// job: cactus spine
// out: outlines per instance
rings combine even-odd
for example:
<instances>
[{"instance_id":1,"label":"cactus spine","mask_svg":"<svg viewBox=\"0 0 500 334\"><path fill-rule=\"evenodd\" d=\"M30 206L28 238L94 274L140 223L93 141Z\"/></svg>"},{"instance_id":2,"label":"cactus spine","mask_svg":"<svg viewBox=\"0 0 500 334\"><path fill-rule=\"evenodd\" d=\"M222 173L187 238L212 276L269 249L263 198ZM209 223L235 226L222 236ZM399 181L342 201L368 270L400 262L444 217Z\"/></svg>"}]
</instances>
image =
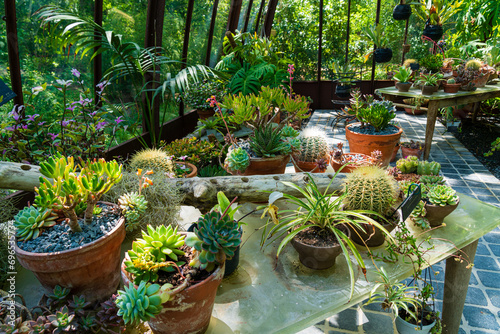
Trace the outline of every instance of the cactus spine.
<instances>
[{"instance_id":1,"label":"cactus spine","mask_svg":"<svg viewBox=\"0 0 500 334\"><path fill-rule=\"evenodd\" d=\"M147 170L151 170L159 172L164 172L174 174L174 170L173 163L167 153L161 150L155 149L145 149L138 152L131 157L130 165L133 170L142 169Z\"/></svg>"},{"instance_id":2,"label":"cactus spine","mask_svg":"<svg viewBox=\"0 0 500 334\"><path fill-rule=\"evenodd\" d=\"M329 148L327 142L325 138L321 136L312 136L306 137L301 138L301 149L297 160L309 162L314 162L322 158L327 158L329 153Z\"/></svg>"},{"instance_id":3,"label":"cactus spine","mask_svg":"<svg viewBox=\"0 0 500 334\"><path fill-rule=\"evenodd\" d=\"M345 194L344 203L346 210L369 210L374 211L384 216L390 213L392 205L398 195L396 183L393 177L389 175L382 169L376 166L368 166L359 168L347 175L344 187Z\"/></svg>"}]
</instances>

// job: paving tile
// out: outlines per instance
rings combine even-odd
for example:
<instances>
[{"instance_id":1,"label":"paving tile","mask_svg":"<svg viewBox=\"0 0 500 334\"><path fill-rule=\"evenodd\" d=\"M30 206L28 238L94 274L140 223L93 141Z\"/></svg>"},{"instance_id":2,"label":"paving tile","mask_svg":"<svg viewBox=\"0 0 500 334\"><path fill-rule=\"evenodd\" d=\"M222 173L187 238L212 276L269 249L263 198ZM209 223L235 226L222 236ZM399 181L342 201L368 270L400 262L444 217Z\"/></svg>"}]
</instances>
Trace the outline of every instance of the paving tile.
<instances>
[{"instance_id":1,"label":"paving tile","mask_svg":"<svg viewBox=\"0 0 500 334\"><path fill-rule=\"evenodd\" d=\"M491 250L491 251L495 256L500 257L500 244L492 244L494 243L488 245L488 246ZM496 237L500 239L500 236L498 236Z\"/></svg>"},{"instance_id":2,"label":"paving tile","mask_svg":"<svg viewBox=\"0 0 500 334\"><path fill-rule=\"evenodd\" d=\"M500 203L496 197L494 196L476 195L477 199L486 203L494 205Z\"/></svg>"},{"instance_id":3,"label":"paving tile","mask_svg":"<svg viewBox=\"0 0 500 334\"><path fill-rule=\"evenodd\" d=\"M483 236L483 238L486 242L494 244L500 244L500 233L496 232L491 232Z\"/></svg>"},{"instance_id":4,"label":"paving tile","mask_svg":"<svg viewBox=\"0 0 500 334\"><path fill-rule=\"evenodd\" d=\"M452 187L456 192L471 196L475 196L474 195L471 189L467 187L458 187L452 186Z\"/></svg>"},{"instance_id":5,"label":"paving tile","mask_svg":"<svg viewBox=\"0 0 500 334\"><path fill-rule=\"evenodd\" d=\"M324 334L324 331L321 329L313 326L311 327L310 327L301 331L297 332L299 334Z\"/></svg>"},{"instance_id":6,"label":"paving tile","mask_svg":"<svg viewBox=\"0 0 500 334\"><path fill-rule=\"evenodd\" d=\"M441 168L441 171L443 174L458 175L458 172L453 168Z\"/></svg>"},{"instance_id":7,"label":"paving tile","mask_svg":"<svg viewBox=\"0 0 500 334\"><path fill-rule=\"evenodd\" d=\"M469 326L498 331L500 327L495 316L489 309L469 306L464 306L464 316Z\"/></svg>"},{"instance_id":8,"label":"paving tile","mask_svg":"<svg viewBox=\"0 0 500 334\"><path fill-rule=\"evenodd\" d=\"M489 196L493 196L493 194L489 189L485 188L472 188L474 194L478 195Z\"/></svg>"},{"instance_id":9,"label":"paving tile","mask_svg":"<svg viewBox=\"0 0 500 334\"><path fill-rule=\"evenodd\" d=\"M485 255L490 256L491 254L490 250L488 248L485 243L478 243L477 249L476 251L476 255ZM499 247L499 251L500 253L500 249ZM499 256L500 256L500 255L496 255Z\"/></svg>"},{"instance_id":10,"label":"paving tile","mask_svg":"<svg viewBox=\"0 0 500 334\"><path fill-rule=\"evenodd\" d=\"M474 188L486 188L486 186L484 182L476 181L472 180L468 180L466 181L469 187Z\"/></svg>"},{"instance_id":11,"label":"paving tile","mask_svg":"<svg viewBox=\"0 0 500 334\"><path fill-rule=\"evenodd\" d=\"M492 333L491 331L485 332L487 331L477 330L473 330L469 333L472 334L490 334Z\"/></svg>"},{"instance_id":12,"label":"paving tile","mask_svg":"<svg viewBox=\"0 0 500 334\"><path fill-rule=\"evenodd\" d=\"M474 266L478 269L489 270L500 271L500 267L497 263L494 258L486 256L476 256L474 260Z\"/></svg>"},{"instance_id":13,"label":"paving tile","mask_svg":"<svg viewBox=\"0 0 500 334\"><path fill-rule=\"evenodd\" d=\"M488 306L487 298L486 297L483 291L479 288L469 286L468 289L465 302L467 304L483 306Z\"/></svg>"},{"instance_id":14,"label":"paving tile","mask_svg":"<svg viewBox=\"0 0 500 334\"><path fill-rule=\"evenodd\" d=\"M466 334L465 330L463 328L459 328L458 334Z\"/></svg>"},{"instance_id":15,"label":"paving tile","mask_svg":"<svg viewBox=\"0 0 500 334\"><path fill-rule=\"evenodd\" d=\"M455 187L467 187L467 186L466 182L460 179L452 178L447 178L446 181L447 184L455 189Z\"/></svg>"},{"instance_id":16,"label":"paving tile","mask_svg":"<svg viewBox=\"0 0 500 334\"><path fill-rule=\"evenodd\" d=\"M486 294L492 305L498 308L500 308L500 290L492 289L485 289Z\"/></svg>"},{"instance_id":17,"label":"paving tile","mask_svg":"<svg viewBox=\"0 0 500 334\"><path fill-rule=\"evenodd\" d=\"M335 315L334 315L327 319L331 327L353 331L356 331L359 325L358 320L358 310L350 308L343 311Z\"/></svg>"},{"instance_id":18,"label":"paving tile","mask_svg":"<svg viewBox=\"0 0 500 334\"><path fill-rule=\"evenodd\" d=\"M391 317L387 315L376 313L366 312L365 315L369 321L363 324L363 329L366 333L375 334L386 334L390 332L389 328L393 329L393 321Z\"/></svg>"},{"instance_id":19,"label":"paving tile","mask_svg":"<svg viewBox=\"0 0 500 334\"><path fill-rule=\"evenodd\" d=\"M329 329L328 334L346 334L347 332L342 331L330 330Z\"/></svg>"},{"instance_id":20,"label":"paving tile","mask_svg":"<svg viewBox=\"0 0 500 334\"><path fill-rule=\"evenodd\" d=\"M500 288L500 273L491 272L482 270L477 270L476 272L481 282L485 287L494 288Z\"/></svg>"}]
</instances>

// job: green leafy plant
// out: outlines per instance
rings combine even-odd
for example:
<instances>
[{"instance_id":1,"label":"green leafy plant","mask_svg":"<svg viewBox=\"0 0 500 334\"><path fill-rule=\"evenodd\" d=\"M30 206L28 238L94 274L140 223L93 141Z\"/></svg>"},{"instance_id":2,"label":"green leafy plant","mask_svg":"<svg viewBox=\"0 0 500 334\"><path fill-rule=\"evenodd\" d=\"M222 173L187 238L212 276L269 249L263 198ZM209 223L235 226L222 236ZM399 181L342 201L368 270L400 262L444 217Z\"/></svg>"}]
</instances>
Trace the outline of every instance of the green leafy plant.
<instances>
[{"instance_id":1,"label":"green leafy plant","mask_svg":"<svg viewBox=\"0 0 500 334\"><path fill-rule=\"evenodd\" d=\"M420 183L425 184L445 184L445 181L442 176L436 175L422 175L420 178Z\"/></svg>"},{"instance_id":2,"label":"green leafy plant","mask_svg":"<svg viewBox=\"0 0 500 334\"><path fill-rule=\"evenodd\" d=\"M164 142L160 142L160 148L170 155L175 156L174 160L183 160L193 164L200 169L203 167L214 163L219 154L220 148L218 144L203 140L200 140L193 137L187 138L177 139L167 144Z\"/></svg>"},{"instance_id":3,"label":"green leafy plant","mask_svg":"<svg viewBox=\"0 0 500 334\"><path fill-rule=\"evenodd\" d=\"M227 155L225 160L224 165L227 170L243 172L247 169L250 164L250 158L246 150L241 147L234 148L230 148Z\"/></svg>"},{"instance_id":4,"label":"green leafy plant","mask_svg":"<svg viewBox=\"0 0 500 334\"><path fill-rule=\"evenodd\" d=\"M225 176L229 176L230 174L223 168L219 165L208 165L198 170L198 177L206 177Z\"/></svg>"},{"instance_id":5,"label":"green leafy plant","mask_svg":"<svg viewBox=\"0 0 500 334\"><path fill-rule=\"evenodd\" d=\"M427 193L427 198L430 203L434 205L444 206L449 205L454 205L458 203L459 199L457 195L455 190L448 186L444 185L435 185L430 187L429 191Z\"/></svg>"},{"instance_id":6,"label":"green leafy plant","mask_svg":"<svg viewBox=\"0 0 500 334\"><path fill-rule=\"evenodd\" d=\"M328 193L328 189L340 171L337 171L324 192L320 191L315 183L312 175L308 173L310 181L302 188L293 183L287 182L282 183L300 193L304 200L285 193L281 195L290 203L297 206L297 210L280 210L273 220L273 225L269 228L270 222L266 225L261 242L263 246L266 242L273 242L280 239L277 251L277 256L279 256L287 244L298 234L302 231L310 227L317 227L322 230L330 232L337 238L347 262L350 275L351 285L351 298L354 292L355 277L354 272L355 267L349 255L351 252L354 256L356 261L360 267L364 269L365 265L363 259L351 240L347 236L340 227L344 224L360 228L362 222L370 224L379 229L391 238L387 230L369 216L375 216L380 217L376 212L365 210L354 210L342 209L343 202L346 194L336 197L334 193Z\"/></svg>"},{"instance_id":7,"label":"green leafy plant","mask_svg":"<svg viewBox=\"0 0 500 334\"><path fill-rule=\"evenodd\" d=\"M439 73L441 69L443 66L443 56L440 54L429 54L424 57L420 59L419 64L423 67L429 71L429 73Z\"/></svg>"},{"instance_id":8,"label":"green leafy plant","mask_svg":"<svg viewBox=\"0 0 500 334\"><path fill-rule=\"evenodd\" d=\"M403 66L401 66L398 71L396 71L393 77L396 81L398 81L402 83L408 83L411 77L412 73L411 69L407 67Z\"/></svg>"},{"instance_id":9,"label":"green leafy plant","mask_svg":"<svg viewBox=\"0 0 500 334\"><path fill-rule=\"evenodd\" d=\"M441 165L437 162L421 161L418 163L417 170L417 174L420 175L438 175L440 171L441 167Z\"/></svg>"},{"instance_id":10,"label":"green leafy plant","mask_svg":"<svg viewBox=\"0 0 500 334\"><path fill-rule=\"evenodd\" d=\"M415 156L407 156L409 157L403 159L399 159L396 163L397 168L404 174L414 173L417 171L418 163L418 158Z\"/></svg>"},{"instance_id":11,"label":"green leafy plant","mask_svg":"<svg viewBox=\"0 0 500 334\"><path fill-rule=\"evenodd\" d=\"M55 221L58 217L57 215L53 215L51 209L45 209L41 210L33 206L22 208L22 210L14 217L15 222L13 223L17 230L16 234L17 240L24 241L37 238L41 232L42 228L48 228L53 226L57 223Z\"/></svg>"},{"instance_id":12,"label":"green leafy plant","mask_svg":"<svg viewBox=\"0 0 500 334\"><path fill-rule=\"evenodd\" d=\"M282 136L281 131L278 127L275 127L271 124L260 128L255 129L254 133L249 142L250 144L250 149L255 153L257 157L273 157L277 155L286 154L290 154L292 150L290 143L284 140Z\"/></svg>"},{"instance_id":13,"label":"green leafy plant","mask_svg":"<svg viewBox=\"0 0 500 334\"><path fill-rule=\"evenodd\" d=\"M417 5L412 7L415 9L415 13L422 21L432 25L442 25L448 22L452 18L454 14L458 12L464 3L464 0L456 1L450 3L443 0L420 0L420 6Z\"/></svg>"},{"instance_id":14,"label":"green leafy plant","mask_svg":"<svg viewBox=\"0 0 500 334\"><path fill-rule=\"evenodd\" d=\"M396 117L395 108L391 101L374 101L366 108L360 108L357 114L358 120L360 120L363 126L365 122L374 127L377 132L381 131L387 128L392 120Z\"/></svg>"},{"instance_id":15,"label":"green leafy plant","mask_svg":"<svg viewBox=\"0 0 500 334\"><path fill-rule=\"evenodd\" d=\"M417 84L420 84L426 86L438 86L438 81L444 76L440 73L436 73L432 74L421 74L417 81Z\"/></svg>"},{"instance_id":16,"label":"green leafy plant","mask_svg":"<svg viewBox=\"0 0 500 334\"><path fill-rule=\"evenodd\" d=\"M70 333L76 329L76 321L74 322L75 314L69 314L69 309L65 306L58 311L54 314L47 316L47 319L55 329L51 332L55 334L64 333Z\"/></svg>"},{"instance_id":17,"label":"green leafy plant","mask_svg":"<svg viewBox=\"0 0 500 334\"><path fill-rule=\"evenodd\" d=\"M211 96L215 96L218 100L222 100L226 92L223 86L223 82L215 80L205 80L204 82L189 86L182 92L181 97L182 101L187 105L195 109L211 109L209 100Z\"/></svg>"},{"instance_id":18,"label":"green leafy plant","mask_svg":"<svg viewBox=\"0 0 500 334\"><path fill-rule=\"evenodd\" d=\"M375 25L377 26L368 27L364 29L363 30L364 35L365 39L366 39L374 44L378 48L382 49L387 48L389 41L387 37L383 32L384 27L380 24Z\"/></svg>"}]
</instances>

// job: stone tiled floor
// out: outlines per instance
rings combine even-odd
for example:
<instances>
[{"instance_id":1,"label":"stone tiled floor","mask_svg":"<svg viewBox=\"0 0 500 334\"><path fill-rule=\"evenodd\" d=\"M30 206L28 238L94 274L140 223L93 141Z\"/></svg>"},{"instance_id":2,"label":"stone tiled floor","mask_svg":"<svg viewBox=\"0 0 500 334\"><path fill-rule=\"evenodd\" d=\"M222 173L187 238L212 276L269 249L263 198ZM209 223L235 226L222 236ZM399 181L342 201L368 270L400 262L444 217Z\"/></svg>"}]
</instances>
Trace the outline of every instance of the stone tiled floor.
<instances>
[{"instance_id":1,"label":"stone tiled floor","mask_svg":"<svg viewBox=\"0 0 500 334\"><path fill-rule=\"evenodd\" d=\"M473 334L500 333L500 228L498 228L481 238L479 242L466 300L459 334ZM429 160L439 162L442 167L441 171L447 182L457 191L491 204L500 207L500 181L489 172L452 134L448 133L441 123L437 122L435 128L432 147ZM358 305L333 316L299 333L306 334L352 334L356 333L377 334L397 333L390 314L382 311L379 305L372 305L366 306ZM340 142L344 142L344 147L348 152L348 145L345 139L343 123L332 129L336 113L332 110L316 110L308 124L307 128L316 127L326 132L332 144ZM426 116L412 116L399 112L396 119L404 131L402 140L415 140L424 141L425 135ZM444 278L444 262L432 267L440 273L433 282L437 293L436 308L440 310ZM402 157L398 152L398 158Z\"/></svg>"}]
</instances>

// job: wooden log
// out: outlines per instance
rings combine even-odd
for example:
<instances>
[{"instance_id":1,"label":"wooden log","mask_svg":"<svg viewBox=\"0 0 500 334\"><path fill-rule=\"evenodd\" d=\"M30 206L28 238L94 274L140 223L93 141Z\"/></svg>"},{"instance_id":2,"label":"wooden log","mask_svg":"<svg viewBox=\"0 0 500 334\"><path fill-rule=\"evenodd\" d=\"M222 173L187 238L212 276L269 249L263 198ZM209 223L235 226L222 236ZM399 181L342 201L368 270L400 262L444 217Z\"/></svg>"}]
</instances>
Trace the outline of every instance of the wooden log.
<instances>
[{"instance_id":1,"label":"wooden log","mask_svg":"<svg viewBox=\"0 0 500 334\"><path fill-rule=\"evenodd\" d=\"M230 200L237 196L239 203L248 202L267 202L269 194L265 192L280 191L296 196L300 196L299 192L283 184L282 181L292 182L303 188L312 176L321 192L325 191L333 177L334 173L314 174L292 173L286 174L243 176L227 176L223 177L170 179L166 181L179 188L184 197L183 204L192 205L199 208L209 208L217 203L216 193L222 190ZM41 174L38 166L9 162L0 162L0 188L33 191L35 187L39 185L39 178ZM345 175L339 174L331 184L328 192L340 191Z\"/></svg>"}]
</instances>

